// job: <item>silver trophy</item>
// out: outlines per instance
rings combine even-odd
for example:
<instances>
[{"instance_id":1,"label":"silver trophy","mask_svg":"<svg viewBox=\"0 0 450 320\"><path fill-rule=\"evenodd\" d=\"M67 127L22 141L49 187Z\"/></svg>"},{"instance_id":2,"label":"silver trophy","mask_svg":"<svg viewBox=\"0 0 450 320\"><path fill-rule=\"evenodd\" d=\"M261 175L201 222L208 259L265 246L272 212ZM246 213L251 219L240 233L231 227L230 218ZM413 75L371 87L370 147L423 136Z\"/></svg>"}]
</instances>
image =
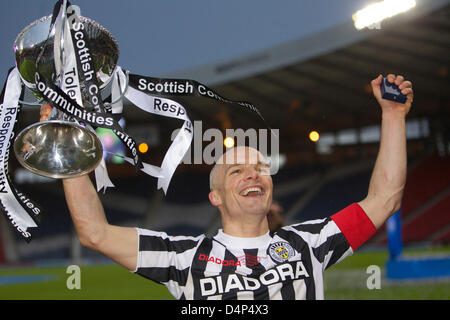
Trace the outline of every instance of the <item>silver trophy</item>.
<instances>
[{"instance_id":1,"label":"silver trophy","mask_svg":"<svg viewBox=\"0 0 450 320\"><path fill-rule=\"evenodd\" d=\"M14 143L14 151L17 159L23 166L34 173L53 178L63 178L74 177L86 174L95 169L103 157L103 149L100 141L95 133L71 120L67 115L53 108L52 115L45 121L32 124L19 133ZM34 22L21 31L14 44L16 64L23 82L33 93L37 99L41 98L36 88L35 80L36 64L41 48L48 39L51 16L46 16ZM80 17L87 35L100 90L104 89L110 81L115 70L119 55L119 50L117 42L108 31L94 21L84 17ZM54 34L52 34L42 55L37 66L39 73L45 78L58 85L62 71L56 70L55 65L62 65L62 61L55 61L54 52ZM92 111L89 102L87 88L80 81L81 96L84 106L88 111Z\"/></svg>"}]
</instances>

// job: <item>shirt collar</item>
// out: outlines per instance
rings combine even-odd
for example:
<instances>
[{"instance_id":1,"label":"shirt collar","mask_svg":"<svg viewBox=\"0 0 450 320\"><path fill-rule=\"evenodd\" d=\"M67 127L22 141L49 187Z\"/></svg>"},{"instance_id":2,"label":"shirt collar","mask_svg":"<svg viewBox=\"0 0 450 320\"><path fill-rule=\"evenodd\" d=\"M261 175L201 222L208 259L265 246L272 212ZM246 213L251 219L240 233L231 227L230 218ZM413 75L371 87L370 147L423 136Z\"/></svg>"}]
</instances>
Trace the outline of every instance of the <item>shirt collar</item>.
<instances>
[{"instance_id":1,"label":"shirt collar","mask_svg":"<svg viewBox=\"0 0 450 320\"><path fill-rule=\"evenodd\" d=\"M249 237L242 238L244 237L237 237L229 235L223 232L223 229L219 229L217 235L213 238L228 247L241 248L258 248L267 246L270 242L272 238L269 233L269 231L265 234L261 236L257 237L247 238Z\"/></svg>"}]
</instances>

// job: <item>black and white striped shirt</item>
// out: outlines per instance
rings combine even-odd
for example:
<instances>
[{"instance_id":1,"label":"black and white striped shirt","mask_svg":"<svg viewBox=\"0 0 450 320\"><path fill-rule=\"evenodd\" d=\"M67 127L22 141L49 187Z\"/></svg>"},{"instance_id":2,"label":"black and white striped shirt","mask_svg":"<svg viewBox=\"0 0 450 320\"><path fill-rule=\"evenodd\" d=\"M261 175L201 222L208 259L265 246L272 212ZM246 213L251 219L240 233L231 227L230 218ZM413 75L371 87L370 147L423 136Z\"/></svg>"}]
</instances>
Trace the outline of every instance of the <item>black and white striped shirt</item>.
<instances>
[{"instance_id":1,"label":"black and white striped shirt","mask_svg":"<svg viewBox=\"0 0 450 320\"><path fill-rule=\"evenodd\" d=\"M284 227L272 236L268 234L255 238L238 238L225 234L221 229L213 238L202 235L197 237L169 236L165 233L142 229L138 229L139 239L138 266L135 272L144 277L165 285L176 299L182 299L257 300L262 299L324 299L323 271L348 256L375 232L375 228L359 205L353 204L331 217L309 221Z\"/></svg>"}]
</instances>

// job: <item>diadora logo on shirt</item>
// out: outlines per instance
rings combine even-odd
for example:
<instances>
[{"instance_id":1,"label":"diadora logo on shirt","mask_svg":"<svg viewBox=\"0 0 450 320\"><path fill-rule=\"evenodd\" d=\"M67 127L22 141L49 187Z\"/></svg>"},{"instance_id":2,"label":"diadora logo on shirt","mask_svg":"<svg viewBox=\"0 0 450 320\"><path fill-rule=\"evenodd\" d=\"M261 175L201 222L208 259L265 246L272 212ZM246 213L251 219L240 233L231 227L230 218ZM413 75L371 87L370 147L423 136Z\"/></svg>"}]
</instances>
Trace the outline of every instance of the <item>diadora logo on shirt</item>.
<instances>
[{"instance_id":1,"label":"diadora logo on shirt","mask_svg":"<svg viewBox=\"0 0 450 320\"><path fill-rule=\"evenodd\" d=\"M209 256L204 254L200 254L198 259L201 261L206 261L225 266L245 266L250 267L255 266L260 263L260 261L267 258L268 257L262 257L246 254L242 256L237 257L237 260L225 260L211 256Z\"/></svg>"},{"instance_id":2,"label":"diadora logo on shirt","mask_svg":"<svg viewBox=\"0 0 450 320\"><path fill-rule=\"evenodd\" d=\"M273 260L281 263L286 261L295 255L295 251L289 243L282 241L278 242L276 242L270 245L268 249L268 253Z\"/></svg>"},{"instance_id":3,"label":"diadora logo on shirt","mask_svg":"<svg viewBox=\"0 0 450 320\"><path fill-rule=\"evenodd\" d=\"M201 261L206 261L211 262L225 266L240 266L242 265L240 261L238 260L222 260L222 259L211 256L206 255L204 254L200 254L198 259Z\"/></svg>"},{"instance_id":4,"label":"diadora logo on shirt","mask_svg":"<svg viewBox=\"0 0 450 320\"><path fill-rule=\"evenodd\" d=\"M268 270L256 277L245 276L240 274L226 274L200 279L199 282L202 296L207 296L239 291L252 291L257 290L262 287L291 280L295 280L310 277L302 261L297 261L295 262L288 262L280 264L273 268Z\"/></svg>"}]
</instances>

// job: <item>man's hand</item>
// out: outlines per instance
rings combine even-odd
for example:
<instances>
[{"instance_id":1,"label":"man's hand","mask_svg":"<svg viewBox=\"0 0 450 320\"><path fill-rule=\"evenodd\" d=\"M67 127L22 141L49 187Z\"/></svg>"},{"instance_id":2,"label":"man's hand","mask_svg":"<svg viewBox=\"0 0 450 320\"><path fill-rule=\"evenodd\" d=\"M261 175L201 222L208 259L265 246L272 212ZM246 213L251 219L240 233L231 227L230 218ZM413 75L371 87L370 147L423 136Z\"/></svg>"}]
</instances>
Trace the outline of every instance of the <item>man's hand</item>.
<instances>
[{"instance_id":1,"label":"man's hand","mask_svg":"<svg viewBox=\"0 0 450 320\"><path fill-rule=\"evenodd\" d=\"M47 120L50 115L51 115L53 107L49 104L43 104L40 109L40 120L41 122Z\"/></svg>"},{"instance_id":2,"label":"man's hand","mask_svg":"<svg viewBox=\"0 0 450 320\"><path fill-rule=\"evenodd\" d=\"M374 95L382 109L383 113L390 113L392 112L396 114L406 116L410 109L413 101L413 95L412 82L405 80L403 76L391 74L387 75L388 82L393 83L398 86L401 93L407 96L407 100L404 104L388 100L381 97L381 88L382 80L383 76L380 74L377 78L371 81L373 92Z\"/></svg>"}]
</instances>

